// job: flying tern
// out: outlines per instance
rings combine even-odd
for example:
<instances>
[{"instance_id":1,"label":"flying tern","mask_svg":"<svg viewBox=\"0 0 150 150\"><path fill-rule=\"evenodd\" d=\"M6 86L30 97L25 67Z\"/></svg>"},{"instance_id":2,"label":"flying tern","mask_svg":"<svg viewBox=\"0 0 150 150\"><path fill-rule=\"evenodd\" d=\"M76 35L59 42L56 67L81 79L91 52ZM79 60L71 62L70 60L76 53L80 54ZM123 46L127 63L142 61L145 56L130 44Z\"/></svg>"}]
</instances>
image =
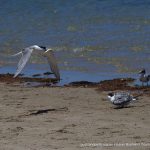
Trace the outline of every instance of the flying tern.
<instances>
[{"instance_id":1,"label":"flying tern","mask_svg":"<svg viewBox=\"0 0 150 150\"><path fill-rule=\"evenodd\" d=\"M48 49L44 46L32 45L34 46L27 47L23 49L23 50L16 54L15 54L11 56L15 56L22 55L21 59L20 59L18 64L16 74L15 72L14 78L18 76L21 72L27 63L29 59L30 58L33 51L37 51L36 52L44 57L46 57L50 66L51 70L54 74L57 79L60 80L60 75L58 67L57 62L52 49Z\"/></svg>"}]
</instances>

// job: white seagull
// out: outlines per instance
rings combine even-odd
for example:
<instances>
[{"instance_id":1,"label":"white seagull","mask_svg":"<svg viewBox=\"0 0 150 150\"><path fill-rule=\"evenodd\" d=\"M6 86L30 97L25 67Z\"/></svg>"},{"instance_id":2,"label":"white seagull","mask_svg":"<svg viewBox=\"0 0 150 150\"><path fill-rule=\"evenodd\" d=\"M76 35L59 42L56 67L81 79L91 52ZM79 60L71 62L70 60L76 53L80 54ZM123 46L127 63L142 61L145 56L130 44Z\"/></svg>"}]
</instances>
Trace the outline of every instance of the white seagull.
<instances>
[{"instance_id":1,"label":"white seagull","mask_svg":"<svg viewBox=\"0 0 150 150\"><path fill-rule=\"evenodd\" d=\"M46 57L50 66L51 70L54 74L57 79L60 80L60 75L59 70L58 68L56 59L53 53L52 49L47 49L47 48L43 46L33 45L34 46L27 47L20 52L16 54L15 54L11 56L15 56L22 55L22 56L18 64L16 74L15 72L14 78L18 76L25 66L29 59L33 51L36 50L36 52L39 52L37 53L45 57Z\"/></svg>"},{"instance_id":2,"label":"white seagull","mask_svg":"<svg viewBox=\"0 0 150 150\"><path fill-rule=\"evenodd\" d=\"M136 98L131 95L129 94L131 93L120 91L122 92L117 92L113 93L113 92L108 94L108 97L109 99L112 103L113 104L120 108L122 108L128 105L129 105L130 102L136 100Z\"/></svg>"},{"instance_id":3,"label":"white seagull","mask_svg":"<svg viewBox=\"0 0 150 150\"><path fill-rule=\"evenodd\" d=\"M150 75L146 75L146 70L144 69L139 72L140 76L139 79L142 83L142 85L143 87L144 83L147 83L147 87L148 85L148 81L149 83L150 77Z\"/></svg>"}]
</instances>

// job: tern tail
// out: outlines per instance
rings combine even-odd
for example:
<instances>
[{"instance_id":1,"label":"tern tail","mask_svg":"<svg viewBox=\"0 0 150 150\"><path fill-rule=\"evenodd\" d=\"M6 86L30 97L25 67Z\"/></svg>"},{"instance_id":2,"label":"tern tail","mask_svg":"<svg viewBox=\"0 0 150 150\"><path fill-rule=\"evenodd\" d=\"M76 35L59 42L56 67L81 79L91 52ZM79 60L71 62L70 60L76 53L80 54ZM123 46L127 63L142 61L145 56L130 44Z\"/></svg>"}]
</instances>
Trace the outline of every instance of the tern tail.
<instances>
[{"instance_id":1,"label":"tern tail","mask_svg":"<svg viewBox=\"0 0 150 150\"><path fill-rule=\"evenodd\" d=\"M133 101L138 100L138 97L142 96L144 94L139 94L133 97Z\"/></svg>"}]
</instances>

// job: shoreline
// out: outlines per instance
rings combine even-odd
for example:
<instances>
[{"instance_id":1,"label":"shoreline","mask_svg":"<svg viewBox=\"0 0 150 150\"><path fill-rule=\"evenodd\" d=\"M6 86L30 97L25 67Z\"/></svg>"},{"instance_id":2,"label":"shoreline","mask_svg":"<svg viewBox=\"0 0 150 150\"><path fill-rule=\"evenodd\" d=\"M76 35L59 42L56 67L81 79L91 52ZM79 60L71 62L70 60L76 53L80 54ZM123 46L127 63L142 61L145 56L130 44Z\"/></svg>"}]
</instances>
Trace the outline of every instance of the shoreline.
<instances>
[{"instance_id":1,"label":"shoreline","mask_svg":"<svg viewBox=\"0 0 150 150\"><path fill-rule=\"evenodd\" d=\"M98 88L100 92L101 91L108 91L123 90L127 90L134 91L139 90L144 91L146 90L147 92L150 88L150 86L140 86L135 84L136 79L132 78L116 78L108 80L106 80L95 82L88 81L84 80L78 81L69 82L69 83L63 85L59 85L59 81L57 79L53 78L52 78L34 77L34 75L31 77L24 77L21 75L15 78L13 78L14 74L7 73L5 74L0 74L0 82L10 84L15 83L22 84L26 83L27 87L81 87L88 88L86 87L93 88Z\"/></svg>"}]
</instances>

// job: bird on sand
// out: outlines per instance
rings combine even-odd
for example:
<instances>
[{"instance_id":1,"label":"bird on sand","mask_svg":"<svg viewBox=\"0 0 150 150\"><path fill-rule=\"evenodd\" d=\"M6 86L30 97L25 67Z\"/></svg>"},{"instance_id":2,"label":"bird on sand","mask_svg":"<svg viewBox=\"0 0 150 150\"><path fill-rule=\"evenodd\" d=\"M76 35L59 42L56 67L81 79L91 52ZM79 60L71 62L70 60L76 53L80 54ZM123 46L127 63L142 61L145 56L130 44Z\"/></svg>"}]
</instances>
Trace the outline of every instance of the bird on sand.
<instances>
[{"instance_id":1,"label":"bird on sand","mask_svg":"<svg viewBox=\"0 0 150 150\"><path fill-rule=\"evenodd\" d=\"M143 69L139 72L140 76L139 79L142 83L142 85L143 87L144 83L147 83L147 87L148 85L149 80L150 82L150 75L148 75L147 76L146 71L147 70Z\"/></svg>"},{"instance_id":2,"label":"bird on sand","mask_svg":"<svg viewBox=\"0 0 150 150\"><path fill-rule=\"evenodd\" d=\"M119 91L121 92L116 92L112 93L114 92L108 93L108 98L112 103L114 105L118 107L116 108L122 108L128 105L129 105L129 103L135 100L136 100L136 98L132 96L129 92Z\"/></svg>"},{"instance_id":3,"label":"bird on sand","mask_svg":"<svg viewBox=\"0 0 150 150\"><path fill-rule=\"evenodd\" d=\"M21 72L27 63L29 59L30 58L33 51L34 51L38 52L36 53L43 56L44 57L46 57L50 66L51 70L54 74L57 80L60 80L60 75L58 67L57 62L52 49L49 49L44 46L32 45L34 46L27 47L23 49L23 50L16 54L15 54L11 56L15 56L22 55L21 59L20 59L18 64L16 74L15 72L14 78L18 76Z\"/></svg>"}]
</instances>

